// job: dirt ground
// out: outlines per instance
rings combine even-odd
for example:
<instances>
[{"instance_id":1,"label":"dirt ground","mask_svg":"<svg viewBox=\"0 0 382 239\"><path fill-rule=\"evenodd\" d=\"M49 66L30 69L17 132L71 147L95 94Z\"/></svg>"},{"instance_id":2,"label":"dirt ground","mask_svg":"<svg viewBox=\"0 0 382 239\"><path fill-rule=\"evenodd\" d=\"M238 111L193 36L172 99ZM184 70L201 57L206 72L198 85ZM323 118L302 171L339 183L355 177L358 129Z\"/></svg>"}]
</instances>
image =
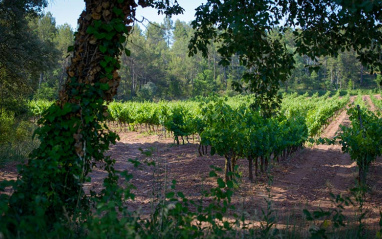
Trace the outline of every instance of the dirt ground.
<instances>
[{"instance_id":1,"label":"dirt ground","mask_svg":"<svg viewBox=\"0 0 382 239\"><path fill-rule=\"evenodd\" d=\"M236 194L233 201L238 210L245 211L249 219L254 220L261 218L261 209L266 209L266 203L264 199L271 199L273 208L278 216L279 221L284 223L292 218L298 220L302 218L302 210L306 208L310 210L321 208L333 208L330 193L336 194L349 195L349 190L356 185L357 171L356 163L351 160L349 155L341 153L341 145L318 145L300 150L287 160L273 165L268 175L260 175L252 184L248 179L247 159L239 159L239 171L242 175L240 188ZM170 185L174 178L177 182L177 190L184 192L190 198L197 199L203 187L208 187L216 184L212 181L206 179L210 170L210 164L224 168L224 158L219 156L199 156L197 140L184 145L175 145L172 138L135 132L119 132L121 140L110 150L112 157L116 159L116 169L121 170L129 170L135 176L132 182L138 189L134 192L137 196L136 201L130 205L133 210L139 210L143 213L148 213L153 210L152 205L158 195ZM382 208L382 160L378 159L371 167L368 177L368 182L371 189L366 198L365 207L369 212L367 222L372 227L377 226L379 219L379 212ZM346 110L342 110L322 132L321 137L333 138L340 129L339 125L349 125L350 123ZM153 160L157 163L157 167L144 167L137 169L128 163L128 159L137 159L142 162L146 160ZM92 177L96 180L89 187L97 187L102 177L100 172L95 172ZM348 208L344 214L353 218L355 214L354 208ZM139 149L152 151L152 156L146 157ZM370 105L370 109L375 110L369 97L365 96L364 100ZM266 190L270 188L270 194ZM350 100L354 101L355 97Z\"/></svg>"},{"instance_id":2,"label":"dirt ground","mask_svg":"<svg viewBox=\"0 0 382 239\"><path fill-rule=\"evenodd\" d=\"M289 220L303 220L302 210L306 208L312 210L320 207L324 209L333 208L330 198L330 192L337 194L349 195L349 189L355 186L357 175L357 167L348 154L343 154L339 145L320 145L311 147L306 147L292 155L288 160L273 164L268 175L260 175L252 184L248 179L247 159L239 159L239 171L242 175L240 188L234 197L233 202L240 212L245 211L248 219L256 221L261 217L261 209L266 209L266 199L270 199L274 210L280 223L294 223ZM207 179L210 169L210 164L224 168L224 158L216 155L198 156L198 139L192 140L184 145L175 145L173 139L162 135L134 132L119 132L120 139L116 145L111 148L110 154L116 161L115 169L123 171L127 170L134 175L132 182L138 189L134 191L137 200L128 204L131 210L139 210L143 214L149 214L152 210L159 195L169 188L172 180L176 180L176 191L182 191L188 198L197 199L203 189L216 184L211 179ZM382 208L382 159L380 158L373 163L368 175L368 182L370 189L366 198L365 207L369 212L366 220L369 226L376 228L379 220L379 212ZM333 138L339 130L339 125L349 125L350 123L346 110L342 110L322 132L321 137ZM91 174L92 182L85 185L86 189L92 188L96 189L102 187L102 183L105 173L100 170L96 170ZM0 180L14 178L16 174L13 164L0 171ZM156 161L156 167L142 165L136 169L128 160L136 158L139 162ZM347 208L345 214L351 218L355 215L354 208ZM363 97L373 110L375 110L369 96ZM143 154L142 150L149 153Z\"/></svg>"}]
</instances>

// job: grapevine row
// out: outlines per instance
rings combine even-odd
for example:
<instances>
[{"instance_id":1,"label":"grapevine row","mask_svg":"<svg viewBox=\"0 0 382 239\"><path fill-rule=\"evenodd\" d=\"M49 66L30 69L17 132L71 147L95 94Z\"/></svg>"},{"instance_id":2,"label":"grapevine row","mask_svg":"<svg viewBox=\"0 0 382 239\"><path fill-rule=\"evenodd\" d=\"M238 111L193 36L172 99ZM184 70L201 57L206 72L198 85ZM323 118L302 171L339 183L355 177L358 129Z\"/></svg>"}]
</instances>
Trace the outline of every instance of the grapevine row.
<instances>
[{"instance_id":1,"label":"grapevine row","mask_svg":"<svg viewBox=\"0 0 382 239\"><path fill-rule=\"evenodd\" d=\"M108 106L109 120L127 128L134 129L139 126L144 126L151 131L162 129L172 133L176 143L180 145L180 139L184 144L190 135L200 135L200 142L199 151L201 155L206 153L206 146L210 146L212 154L216 153L226 158L226 179L229 180L230 172L234 171L238 158L247 158L248 160L250 178L253 179L252 170L252 164L254 163L256 176L259 171L267 170L268 163L272 160L278 160L286 157L303 145L309 135L315 135L329 119L348 102L349 96L341 98L337 95L330 98L328 93L321 97L314 95L308 99L306 95L300 96L295 95L284 95L284 100L279 114L269 119L262 117L259 111L253 109L249 106L253 101L252 96L240 96L228 99L216 98L200 99L196 101L166 102L153 103L149 102L140 103L136 102L113 102Z\"/></svg>"}]
</instances>

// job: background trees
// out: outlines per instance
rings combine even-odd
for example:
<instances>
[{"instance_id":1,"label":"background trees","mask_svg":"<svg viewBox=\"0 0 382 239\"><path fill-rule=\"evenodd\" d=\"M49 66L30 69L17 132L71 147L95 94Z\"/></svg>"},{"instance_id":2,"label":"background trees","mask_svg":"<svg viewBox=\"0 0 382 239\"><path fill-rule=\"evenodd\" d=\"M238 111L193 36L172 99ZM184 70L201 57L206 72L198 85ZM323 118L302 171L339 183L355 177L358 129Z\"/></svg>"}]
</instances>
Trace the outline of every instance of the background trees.
<instances>
[{"instance_id":1,"label":"background trees","mask_svg":"<svg viewBox=\"0 0 382 239\"><path fill-rule=\"evenodd\" d=\"M373 1L272 1L266 0L256 1L250 0L238 1L234 0L220 1L211 0L197 8L196 19L191 23L195 32L192 38L190 46L191 55L201 51L204 57L208 57L210 42L220 43L218 51L222 57L220 64L227 66L233 55L238 54L241 65L245 67L247 71L243 74L244 84L235 84L237 89L248 90L256 93L262 108L266 111L278 103L276 95L279 88L279 82L285 82L291 76L295 61L292 54L306 55L306 64L313 70L318 70L319 62L317 57L332 56L337 57L340 51L350 53L348 57L338 59L338 67L342 68L337 75L337 84L341 87L346 78L355 76L349 75L346 68L355 63L350 55L352 51L356 54L363 65L367 65L372 71L382 66L381 55L381 44L382 35L380 29L381 16L380 11L382 3ZM287 47L282 39L287 32L290 36L290 31L292 32L294 39L293 53ZM320 74L309 71L308 79L312 82L315 88L319 87ZM342 64L346 60L346 66Z\"/></svg>"},{"instance_id":2,"label":"background trees","mask_svg":"<svg viewBox=\"0 0 382 239\"><path fill-rule=\"evenodd\" d=\"M129 40L124 42L130 51L130 56L121 55L121 82L116 99L123 100L142 100L181 99L212 94L237 94L233 91L232 83L240 82L246 70L245 59L238 50L223 54L222 48L224 44L218 41L210 41L210 45L206 46L206 54L204 58L201 53L194 54L191 58L188 54L189 41L195 33L191 23L176 21L164 17L163 22L150 24L146 26L136 24ZM22 15L23 23L14 21L11 12L5 10L10 3L4 0L1 4L4 13L1 28L2 33L0 37L2 53L0 57L1 84L0 91L3 106L12 105L9 100L18 98L44 98L52 100L56 98L66 76L65 70L69 63L68 46L73 45L73 29L68 25L57 26L53 16L49 13L37 15L24 10L20 11L12 10ZM328 90L349 89L350 84L353 89L366 88L376 88L375 76L371 74L371 69L375 64L361 63L360 58L363 51L357 51L352 48L340 50L331 56L318 56L313 57L297 52L301 47L301 40L296 32L287 26L283 28L277 27L270 27L262 36L286 45L284 51L292 55L294 62L291 72L281 83L282 89L290 91L299 90ZM241 86L249 88L250 84L246 83ZM216 28L216 34L223 32ZM254 71L257 66L253 66L251 75ZM274 82L278 82L282 79L277 78ZM16 9L12 3L11 9ZM378 52L375 48L372 52Z\"/></svg>"},{"instance_id":3,"label":"background trees","mask_svg":"<svg viewBox=\"0 0 382 239\"><path fill-rule=\"evenodd\" d=\"M4 0L0 2L0 104L0 108L13 109L18 104L16 99L19 99L29 92L30 92L41 70L44 69L46 61L45 55L47 50L44 46L43 42L32 31L28 26L28 18L36 15L37 11L46 5L46 1L8 0Z\"/></svg>"},{"instance_id":4,"label":"background trees","mask_svg":"<svg viewBox=\"0 0 382 239\"><path fill-rule=\"evenodd\" d=\"M57 95L59 86L63 83L65 68L68 64L67 51L68 46L73 43L73 32L68 25L60 26L56 26L54 17L49 13L45 14L41 14L41 9L47 5L46 1L39 0L35 1L27 0L21 0L11 1L5 0L0 2L0 108L5 110L18 111L22 110L25 100L33 97L40 98L54 99Z\"/></svg>"},{"instance_id":5,"label":"background trees","mask_svg":"<svg viewBox=\"0 0 382 239\"><path fill-rule=\"evenodd\" d=\"M232 94L232 83L241 81L245 70L238 54L233 54L225 65L218 64L224 58L218 51L221 46L219 42L211 42L207 49L207 54L205 58L199 53L192 56L188 56L188 43L194 33L191 24L177 20L173 24L164 17L164 23L151 23L146 26L136 25L130 39L126 44L131 52L130 57L122 55L121 84L118 93L117 99L157 100L162 99L182 99L197 96L205 96L211 94ZM281 83L282 89L290 91L299 90L347 90L351 81L352 89L369 88L376 88L374 77L367 65L362 65L359 59L359 55L352 49L343 52L339 51L337 55L311 58L307 55L296 52L296 40L291 29L280 32L279 28L268 35L286 45L286 50L293 55L293 68L289 76ZM149 97L140 97L146 93L138 92L149 84L156 87L156 92Z\"/></svg>"}]
</instances>

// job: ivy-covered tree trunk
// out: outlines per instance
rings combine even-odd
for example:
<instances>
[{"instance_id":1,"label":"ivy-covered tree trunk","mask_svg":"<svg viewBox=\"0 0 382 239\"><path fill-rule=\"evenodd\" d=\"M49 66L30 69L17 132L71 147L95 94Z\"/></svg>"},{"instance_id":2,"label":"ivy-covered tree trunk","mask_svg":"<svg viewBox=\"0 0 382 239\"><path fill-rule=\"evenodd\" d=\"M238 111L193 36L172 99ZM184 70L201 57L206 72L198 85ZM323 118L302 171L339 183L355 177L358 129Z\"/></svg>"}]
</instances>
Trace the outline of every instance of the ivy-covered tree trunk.
<instances>
[{"instance_id":1,"label":"ivy-covered tree trunk","mask_svg":"<svg viewBox=\"0 0 382 239\"><path fill-rule=\"evenodd\" d=\"M86 8L82 13L78 21L79 29L75 36L75 43L71 50L73 54L70 65L67 70L68 77L56 103L42 117L38 123L42 126L35 132L41 142L40 147L33 151L27 164L21 167L19 179L12 185L15 191L9 200L9 207L3 215L8 215L8 228L16 233L20 224L29 223L31 228L52 228L54 223L64 217L68 219L89 213L90 197L84 194L83 183L90 180L88 174L96 164L102 165L109 175L104 183L115 183L117 178L113 167L114 161L104 155L111 143L115 143L118 136L109 130L104 122L107 116L107 108L104 103L111 101L116 93L120 78L117 73L120 66L118 59L130 30L134 17L136 5L135 1L123 0L85 0ZM29 220L32 215L41 219L37 220Z\"/></svg>"}]
</instances>

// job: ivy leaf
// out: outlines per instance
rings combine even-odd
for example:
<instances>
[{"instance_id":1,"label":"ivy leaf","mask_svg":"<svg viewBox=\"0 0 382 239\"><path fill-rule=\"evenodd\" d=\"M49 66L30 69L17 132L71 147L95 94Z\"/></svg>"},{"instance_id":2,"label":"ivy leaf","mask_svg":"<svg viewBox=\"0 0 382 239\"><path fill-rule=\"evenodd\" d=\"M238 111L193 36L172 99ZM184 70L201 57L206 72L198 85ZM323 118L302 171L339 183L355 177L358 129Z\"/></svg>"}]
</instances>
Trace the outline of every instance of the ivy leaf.
<instances>
[{"instance_id":1,"label":"ivy leaf","mask_svg":"<svg viewBox=\"0 0 382 239\"><path fill-rule=\"evenodd\" d=\"M175 193L174 192L170 192L166 194L166 198L169 198L170 199L174 197Z\"/></svg>"},{"instance_id":2,"label":"ivy leaf","mask_svg":"<svg viewBox=\"0 0 382 239\"><path fill-rule=\"evenodd\" d=\"M94 34L94 32L96 32L94 27L93 26L89 26L86 31L86 33L90 34Z\"/></svg>"},{"instance_id":3,"label":"ivy leaf","mask_svg":"<svg viewBox=\"0 0 382 239\"><path fill-rule=\"evenodd\" d=\"M131 51L129 49L125 48L125 52L126 56L130 56L131 55Z\"/></svg>"},{"instance_id":4,"label":"ivy leaf","mask_svg":"<svg viewBox=\"0 0 382 239\"><path fill-rule=\"evenodd\" d=\"M102 53L105 53L107 51L107 47L106 47L102 45L101 46L100 44L99 49Z\"/></svg>"},{"instance_id":5,"label":"ivy leaf","mask_svg":"<svg viewBox=\"0 0 382 239\"><path fill-rule=\"evenodd\" d=\"M104 91L111 89L110 88L110 86L106 83L101 83L100 85L100 89Z\"/></svg>"},{"instance_id":6,"label":"ivy leaf","mask_svg":"<svg viewBox=\"0 0 382 239\"><path fill-rule=\"evenodd\" d=\"M100 64L102 67L102 68L106 68L107 64L107 62L105 61L101 61Z\"/></svg>"},{"instance_id":7,"label":"ivy leaf","mask_svg":"<svg viewBox=\"0 0 382 239\"><path fill-rule=\"evenodd\" d=\"M110 40L115 36L115 32L109 32L105 35L105 39Z\"/></svg>"},{"instance_id":8,"label":"ivy leaf","mask_svg":"<svg viewBox=\"0 0 382 239\"><path fill-rule=\"evenodd\" d=\"M67 103L66 103L63 108L61 113L63 114L61 115L66 115L68 113L72 111L72 109L71 104Z\"/></svg>"},{"instance_id":9,"label":"ivy leaf","mask_svg":"<svg viewBox=\"0 0 382 239\"><path fill-rule=\"evenodd\" d=\"M121 36L119 39L119 43L124 43L126 41L126 37L125 36Z\"/></svg>"},{"instance_id":10,"label":"ivy leaf","mask_svg":"<svg viewBox=\"0 0 382 239\"><path fill-rule=\"evenodd\" d=\"M222 214L218 212L217 214L216 212L216 217L218 220L222 220L223 219L223 215Z\"/></svg>"},{"instance_id":11,"label":"ivy leaf","mask_svg":"<svg viewBox=\"0 0 382 239\"><path fill-rule=\"evenodd\" d=\"M74 50L74 46L68 46L67 50L68 54L69 52L73 52Z\"/></svg>"},{"instance_id":12,"label":"ivy leaf","mask_svg":"<svg viewBox=\"0 0 382 239\"><path fill-rule=\"evenodd\" d=\"M181 198L185 198L185 194L184 196L183 192L177 192L177 196Z\"/></svg>"},{"instance_id":13,"label":"ivy leaf","mask_svg":"<svg viewBox=\"0 0 382 239\"><path fill-rule=\"evenodd\" d=\"M94 33L95 38L98 39L102 39L106 38L106 34L104 33Z\"/></svg>"},{"instance_id":14,"label":"ivy leaf","mask_svg":"<svg viewBox=\"0 0 382 239\"><path fill-rule=\"evenodd\" d=\"M209 176L210 177L216 177L217 175L215 171L210 171Z\"/></svg>"},{"instance_id":15,"label":"ivy leaf","mask_svg":"<svg viewBox=\"0 0 382 239\"><path fill-rule=\"evenodd\" d=\"M313 218L310 212L306 209L304 209L303 212L305 214L306 218L308 221L312 221L313 219Z\"/></svg>"},{"instance_id":16,"label":"ivy leaf","mask_svg":"<svg viewBox=\"0 0 382 239\"><path fill-rule=\"evenodd\" d=\"M116 24L114 27L114 29L118 32L123 32L125 29L125 25L122 23L118 23L120 24Z\"/></svg>"},{"instance_id":17,"label":"ivy leaf","mask_svg":"<svg viewBox=\"0 0 382 239\"><path fill-rule=\"evenodd\" d=\"M232 181L227 181L227 187L229 188L233 188L234 185Z\"/></svg>"},{"instance_id":18,"label":"ivy leaf","mask_svg":"<svg viewBox=\"0 0 382 239\"><path fill-rule=\"evenodd\" d=\"M226 184L225 183L223 180L224 179L218 178L217 181L219 188L224 188Z\"/></svg>"},{"instance_id":19,"label":"ivy leaf","mask_svg":"<svg viewBox=\"0 0 382 239\"><path fill-rule=\"evenodd\" d=\"M112 72L114 68L112 67L106 67L104 68L106 72L107 73L111 73Z\"/></svg>"},{"instance_id":20,"label":"ivy leaf","mask_svg":"<svg viewBox=\"0 0 382 239\"><path fill-rule=\"evenodd\" d=\"M113 30L113 26L109 24L102 24L102 28L108 32L111 32Z\"/></svg>"},{"instance_id":21,"label":"ivy leaf","mask_svg":"<svg viewBox=\"0 0 382 239\"><path fill-rule=\"evenodd\" d=\"M122 15L123 13L123 11L121 9L114 7L113 10L114 13L118 16Z\"/></svg>"}]
</instances>

